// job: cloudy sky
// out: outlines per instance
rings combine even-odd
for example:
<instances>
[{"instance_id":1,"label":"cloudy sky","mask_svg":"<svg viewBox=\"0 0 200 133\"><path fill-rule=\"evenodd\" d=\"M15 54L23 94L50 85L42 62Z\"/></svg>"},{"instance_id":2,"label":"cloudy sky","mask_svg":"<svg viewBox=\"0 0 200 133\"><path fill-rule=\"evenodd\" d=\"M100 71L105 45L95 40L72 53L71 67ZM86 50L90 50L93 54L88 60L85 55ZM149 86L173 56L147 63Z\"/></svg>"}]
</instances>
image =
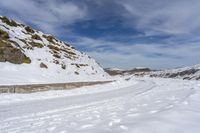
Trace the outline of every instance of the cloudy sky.
<instances>
[{"instance_id":1,"label":"cloudy sky","mask_svg":"<svg viewBox=\"0 0 200 133\"><path fill-rule=\"evenodd\" d=\"M133 67L148 67L157 69L177 67L192 65L200 63L200 0L0 0L0 15L10 17L44 32L52 34L58 38L74 45L78 49L85 52L97 60L102 66L107 67L132 68Z\"/></svg>"}]
</instances>

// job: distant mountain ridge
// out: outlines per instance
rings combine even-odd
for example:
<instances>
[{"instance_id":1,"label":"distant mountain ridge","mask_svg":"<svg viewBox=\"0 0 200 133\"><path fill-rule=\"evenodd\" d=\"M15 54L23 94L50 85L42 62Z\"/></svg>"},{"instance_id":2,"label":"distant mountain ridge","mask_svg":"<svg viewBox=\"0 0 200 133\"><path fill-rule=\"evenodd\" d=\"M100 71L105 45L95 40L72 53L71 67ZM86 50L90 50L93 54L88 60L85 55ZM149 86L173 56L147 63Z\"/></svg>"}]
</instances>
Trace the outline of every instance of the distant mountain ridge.
<instances>
[{"instance_id":1,"label":"distant mountain ridge","mask_svg":"<svg viewBox=\"0 0 200 133\"><path fill-rule=\"evenodd\" d=\"M6 17L0 17L0 66L1 68L0 73L1 75L0 80L0 84L16 84L39 83L52 83L77 81L100 80L104 80L109 77L107 73L99 65L96 61L84 53L80 52L70 45L64 42L60 41L53 36L48 34L45 34L39 31L35 30L28 26L19 23Z\"/></svg>"},{"instance_id":2,"label":"distant mountain ridge","mask_svg":"<svg viewBox=\"0 0 200 133\"><path fill-rule=\"evenodd\" d=\"M112 76L121 75L121 76L128 75L140 75L144 73L152 71L151 69L142 67L137 67L139 68L135 68L128 70L121 69L115 68L105 68L104 70L109 74Z\"/></svg>"},{"instance_id":3,"label":"distant mountain ridge","mask_svg":"<svg viewBox=\"0 0 200 133\"><path fill-rule=\"evenodd\" d=\"M134 68L130 70L124 70L113 68L107 68L104 70L112 76L120 75L121 76L127 75L131 75L143 77L144 76L151 77L168 78L178 79L191 80L200 80L200 64L196 65L187 67L173 69L161 70L154 70L147 68Z\"/></svg>"},{"instance_id":4,"label":"distant mountain ridge","mask_svg":"<svg viewBox=\"0 0 200 133\"><path fill-rule=\"evenodd\" d=\"M186 79L189 80L200 80L200 65L196 65L194 66L186 67L174 69L170 69L166 70L156 71L148 73L149 76L151 77L155 77L170 78Z\"/></svg>"}]
</instances>

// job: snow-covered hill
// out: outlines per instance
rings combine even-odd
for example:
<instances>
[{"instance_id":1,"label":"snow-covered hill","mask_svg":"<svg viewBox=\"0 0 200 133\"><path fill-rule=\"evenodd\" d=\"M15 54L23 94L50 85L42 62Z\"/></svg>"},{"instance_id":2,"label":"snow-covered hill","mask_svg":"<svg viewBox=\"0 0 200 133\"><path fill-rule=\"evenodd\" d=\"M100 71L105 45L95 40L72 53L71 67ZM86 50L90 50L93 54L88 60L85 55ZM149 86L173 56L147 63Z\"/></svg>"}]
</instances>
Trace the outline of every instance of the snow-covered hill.
<instances>
[{"instance_id":1,"label":"snow-covered hill","mask_svg":"<svg viewBox=\"0 0 200 133\"><path fill-rule=\"evenodd\" d=\"M169 78L178 79L195 80L200 80L200 64L196 65L187 67L173 69L159 70L152 70L148 68L136 68L129 70L122 70L114 68L106 68L105 71L112 76L121 75L119 76L132 75L142 77L146 76L148 77L152 77Z\"/></svg>"},{"instance_id":2,"label":"snow-covered hill","mask_svg":"<svg viewBox=\"0 0 200 133\"><path fill-rule=\"evenodd\" d=\"M193 80L200 80L200 65L194 65L196 66L185 67L183 68L171 69L159 71L150 72L148 75L152 77L156 77L169 78L175 78Z\"/></svg>"},{"instance_id":3,"label":"snow-covered hill","mask_svg":"<svg viewBox=\"0 0 200 133\"><path fill-rule=\"evenodd\" d=\"M78 51L70 45L58 40L51 35L45 34L39 31L33 30L31 27L23 25L5 17L0 17L0 80L0 84L20 84L43 83L50 83L67 82L78 81L105 80L109 77L94 59L83 53Z\"/></svg>"}]
</instances>

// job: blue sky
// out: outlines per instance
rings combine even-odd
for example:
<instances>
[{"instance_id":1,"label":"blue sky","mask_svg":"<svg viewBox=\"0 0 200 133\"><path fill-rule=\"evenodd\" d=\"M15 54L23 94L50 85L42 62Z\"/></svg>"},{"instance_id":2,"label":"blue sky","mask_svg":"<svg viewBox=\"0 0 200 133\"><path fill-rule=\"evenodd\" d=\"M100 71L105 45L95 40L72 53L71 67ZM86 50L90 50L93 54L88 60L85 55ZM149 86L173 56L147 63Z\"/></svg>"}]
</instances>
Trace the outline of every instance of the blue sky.
<instances>
[{"instance_id":1,"label":"blue sky","mask_svg":"<svg viewBox=\"0 0 200 133\"><path fill-rule=\"evenodd\" d=\"M148 67L156 69L171 68L192 65L200 63L200 19L199 15L200 11L200 0L116 0L0 0L0 14L20 21L46 33L54 34L58 38L71 44L81 51L85 52L94 58L104 67L116 67L123 68L144 67Z\"/></svg>"}]
</instances>

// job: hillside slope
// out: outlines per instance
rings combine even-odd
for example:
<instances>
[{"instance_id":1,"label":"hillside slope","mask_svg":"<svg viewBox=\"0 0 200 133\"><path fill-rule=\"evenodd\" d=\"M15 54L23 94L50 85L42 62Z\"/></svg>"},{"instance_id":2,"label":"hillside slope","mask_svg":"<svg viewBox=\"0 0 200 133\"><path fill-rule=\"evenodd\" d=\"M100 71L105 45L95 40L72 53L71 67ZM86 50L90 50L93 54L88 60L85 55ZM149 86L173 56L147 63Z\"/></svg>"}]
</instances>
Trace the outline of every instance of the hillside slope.
<instances>
[{"instance_id":1,"label":"hillside slope","mask_svg":"<svg viewBox=\"0 0 200 133\"><path fill-rule=\"evenodd\" d=\"M151 77L168 78L178 79L193 80L200 80L200 64L192 66L191 66L180 68L173 69L159 70L152 70L148 68L136 68L129 70L122 70L114 68L108 68L104 69L109 75L114 76L119 76L132 75L140 77Z\"/></svg>"},{"instance_id":2,"label":"hillside slope","mask_svg":"<svg viewBox=\"0 0 200 133\"><path fill-rule=\"evenodd\" d=\"M39 31L33 30L31 27L23 25L5 17L0 17L0 80L0 84L16 84L49 83L71 82L74 81L84 81L105 80L109 77L94 59L83 53L78 51L70 45L58 40L51 35L45 34Z\"/></svg>"},{"instance_id":3,"label":"hillside slope","mask_svg":"<svg viewBox=\"0 0 200 133\"><path fill-rule=\"evenodd\" d=\"M177 78L181 79L194 80L200 80L200 65L194 65L196 66L185 67L183 68L171 69L159 71L150 72L148 75L151 77L155 77L170 78Z\"/></svg>"}]
</instances>

